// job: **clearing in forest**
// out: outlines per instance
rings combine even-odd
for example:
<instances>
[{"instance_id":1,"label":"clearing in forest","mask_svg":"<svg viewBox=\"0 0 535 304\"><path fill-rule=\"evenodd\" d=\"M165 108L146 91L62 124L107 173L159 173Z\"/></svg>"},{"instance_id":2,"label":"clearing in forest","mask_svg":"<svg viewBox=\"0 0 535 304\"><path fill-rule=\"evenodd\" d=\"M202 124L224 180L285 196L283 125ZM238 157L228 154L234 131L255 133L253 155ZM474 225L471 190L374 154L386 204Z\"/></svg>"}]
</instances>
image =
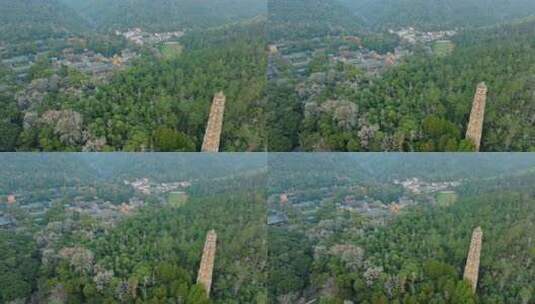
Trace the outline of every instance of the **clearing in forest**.
<instances>
[{"instance_id":1,"label":"clearing in forest","mask_svg":"<svg viewBox=\"0 0 535 304\"><path fill-rule=\"evenodd\" d=\"M453 51L455 47L454 43L449 40L442 40L434 42L432 49L434 54L439 57L444 57L450 55Z\"/></svg>"},{"instance_id":2,"label":"clearing in forest","mask_svg":"<svg viewBox=\"0 0 535 304\"><path fill-rule=\"evenodd\" d=\"M184 205L187 201L188 197L186 193L184 192L176 191L178 192L170 192L168 196L168 203L173 207L178 208Z\"/></svg>"},{"instance_id":3,"label":"clearing in forest","mask_svg":"<svg viewBox=\"0 0 535 304\"><path fill-rule=\"evenodd\" d=\"M438 193L437 192L436 199L437 203L439 206L443 206L445 207L450 206L456 203L458 199L458 194L454 191L442 191Z\"/></svg>"},{"instance_id":4,"label":"clearing in forest","mask_svg":"<svg viewBox=\"0 0 535 304\"><path fill-rule=\"evenodd\" d=\"M173 59L177 58L181 55L183 50L183 46L177 42L169 42L165 43L161 46L160 51L162 55L165 59Z\"/></svg>"}]
</instances>

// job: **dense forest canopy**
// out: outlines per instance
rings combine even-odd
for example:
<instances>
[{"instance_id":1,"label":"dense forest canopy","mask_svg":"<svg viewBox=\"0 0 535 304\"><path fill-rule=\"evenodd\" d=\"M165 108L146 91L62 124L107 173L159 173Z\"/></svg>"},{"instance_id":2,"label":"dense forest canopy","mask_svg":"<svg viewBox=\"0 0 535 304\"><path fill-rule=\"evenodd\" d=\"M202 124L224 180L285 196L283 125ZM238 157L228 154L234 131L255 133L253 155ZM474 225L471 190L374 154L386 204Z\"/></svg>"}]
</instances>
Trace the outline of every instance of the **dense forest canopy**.
<instances>
[{"instance_id":1,"label":"dense forest canopy","mask_svg":"<svg viewBox=\"0 0 535 304\"><path fill-rule=\"evenodd\" d=\"M197 304L206 303L266 303L265 278L265 155L261 154L89 154L6 154L0 161L5 170L0 173L0 303L33 301L37 303L152 303L173 302ZM218 236L213 282L209 300L203 287L196 283L197 273L207 232L214 229ZM5 198L12 193L16 199Z\"/></svg>"},{"instance_id":2,"label":"dense forest canopy","mask_svg":"<svg viewBox=\"0 0 535 304\"><path fill-rule=\"evenodd\" d=\"M312 1L175 0L171 1L48 0L37 3L27 0L7 3L0 12L2 24L11 30L3 31L0 35L0 98L2 119L0 123L0 151L200 151L212 98L221 89L228 99L223 128L221 151L452 151L473 151L475 147L465 136L476 85L484 81L489 88L481 151L529 151L535 149L533 94L534 24L531 1L357 1L340 0ZM438 28L447 32L429 32Z\"/></svg>"},{"instance_id":3,"label":"dense forest canopy","mask_svg":"<svg viewBox=\"0 0 535 304\"><path fill-rule=\"evenodd\" d=\"M339 224L338 232L318 246L330 248L334 253L312 261L310 251L315 247L303 241L297 243L291 233L274 228L269 239L274 246L270 247L270 265L292 270L284 272L288 275L283 282L271 274L269 286L272 291L272 300L280 292L303 291L307 288L325 288L321 303L342 303L344 299L350 299L357 303L428 303L435 300L445 303L529 303L533 298L531 283L535 273L531 263L533 259L533 248L530 244L530 233L533 229L534 202L520 193L505 193L466 198L446 209L426 208L409 212L385 227L370 228L346 218L336 220ZM462 273L472 230L478 226L482 226L484 237L479 289L477 296L473 296L466 282L462 282ZM285 252L293 252L291 263L278 262L277 255ZM277 274L278 268L269 273ZM296 239L307 238L304 234ZM271 303L285 303L275 300Z\"/></svg>"},{"instance_id":4,"label":"dense forest canopy","mask_svg":"<svg viewBox=\"0 0 535 304\"><path fill-rule=\"evenodd\" d=\"M0 229L0 297L4 301L33 298L37 302L80 303L97 302L160 303L164 301L181 301L185 303L294 303L299 300L314 299L320 303L428 303L436 300L442 303L530 303L534 294L529 284L534 276L532 242L535 170L534 154L509 154L338 154L241 154L87 154L6 154L2 159L0 217L16 218L15 224ZM195 282L205 235L210 228L217 231L219 240L211 298L207 299L201 286ZM462 276L471 231L479 225L484 231L479 287L475 297ZM167 192L144 194L142 189L134 190L124 182L147 178L158 188L169 182L190 181L182 200L173 201ZM457 182L455 199L444 205L436 192L411 193L396 182L416 178L432 187L444 183ZM288 224L266 226L266 217L274 211L286 213ZM368 206L358 212L339 207L355 195ZM388 207L398 201L411 201L410 205L393 214ZM23 207L47 206L41 215ZM15 193L18 202L6 204L6 194ZM145 204L134 211L122 210L137 202ZM385 218L367 212L368 208L379 208ZM291 200L283 204L280 193L287 193ZM107 211L117 215L107 218ZM103 214L98 208L109 208Z\"/></svg>"},{"instance_id":5,"label":"dense forest canopy","mask_svg":"<svg viewBox=\"0 0 535 304\"><path fill-rule=\"evenodd\" d=\"M61 1L51 0L39 1L7 1L0 10L0 23L5 30L0 33L0 98L2 119L0 123L0 151L28 150L45 151L200 151L213 95L222 90L228 100L225 110L221 151L254 151L265 150L263 108L266 64L264 31L266 10L266 2L237 0L207 1L174 0L170 1Z\"/></svg>"},{"instance_id":6,"label":"dense forest canopy","mask_svg":"<svg viewBox=\"0 0 535 304\"><path fill-rule=\"evenodd\" d=\"M205 197L201 199L192 199L181 209L162 209L148 210L122 223L107 235L99 236L92 241L80 244L63 244L63 246L83 246L94 253L94 265L80 265L85 271L72 271L72 264L62 261L54 265L43 265L43 270L48 281L64 287L70 301L82 302L122 301L140 303L160 303L164 301L182 301L186 303L259 303L265 298L263 269L264 259L263 241L262 200L253 194L245 195L236 194L228 197ZM218 237L217 260L211 301L206 298L205 293L200 285L194 284L206 234L211 229L217 230ZM92 278L102 276L111 271L114 277L102 283ZM117 292L122 283L128 286L123 294Z\"/></svg>"},{"instance_id":7,"label":"dense forest canopy","mask_svg":"<svg viewBox=\"0 0 535 304\"><path fill-rule=\"evenodd\" d=\"M320 157L303 155L299 157L279 155L270 158L270 167L269 188L274 198L267 201L271 214L283 215L286 221L268 226L268 242L269 278L268 283L269 303L290 303L313 301L324 304L353 303L531 303L534 299L532 283L535 273L533 262L535 251L532 239L533 221L535 215L532 184L535 180L535 160L532 155L516 155L496 154L492 156L427 154L413 155L364 155L360 153L353 156L341 154L324 154ZM452 191L432 193L397 190L381 199L375 191L386 194L393 189L392 178L406 179L417 177L423 182L435 181L439 184L452 178L463 182ZM483 239L477 291L473 293L463 275L472 232L477 226L483 229ZM403 202L413 202L399 211L388 211L390 205ZM439 198L446 193L455 193L455 199L446 204ZM286 193L290 201L279 200L279 193ZM374 176L375 172L384 173L382 177ZM324 176L339 180L333 183ZM362 170L373 166L375 171ZM287 177L277 183L281 175ZM281 174L276 170L288 170ZM357 206L358 212L349 206Z\"/></svg>"},{"instance_id":8,"label":"dense forest canopy","mask_svg":"<svg viewBox=\"0 0 535 304\"><path fill-rule=\"evenodd\" d=\"M526 18L507 24L459 31L448 43L453 47L447 56L435 55L431 47L417 44L408 49L412 55L398 60L397 64L386 69L380 76L367 74L358 67L338 61L334 63L332 52L339 52L330 48L331 39L323 38L321 47L307 47L315 41L306 40L289 55L272 59L271 64L278 74L268 85L268 97L272 106L267 113L268 144L271 151L469 151L474 148L465 138L468 121L476 88L479 83L485 82L489 89L483 131L481 151L529 151L534 149L533 119L535 111L533 99L534 18ZM287 63L292 55L299 56L310 53L308 61L304 60L301 77L292 76L295 69ZM363 46L392 52L393 47L385 47L390 43L385 39L383 47L368 42L369 34L364 33L361 39Z\"/></svg>"},{"instance_id":9,"label":"dense forest canopy","mask_svg":"<svg viewBox=\"0 0 535 304\"><path fill-rule=\"evenodd\" d=\"M168 56L159 49L144 50L131 66L113 73L108 82L94 81L87 76L71 69L54 70L46 59L35 65L31 72L37 74L33 80L47 83L56 82L55 89L45 91L36 103L30 95L31 105L21 107L20 98L16 94L1 96L6 119L1 122L4 130L1 137L0 150L91 151L95 150L156 151L200 151L211 103L216 92L223 91L228 101L225 110L221 144L223 151L264 151L265 143L263 112L266 59L264 48L264 20L260 18L245 22L207 30L196 30L185 35L180 50ZM61 117L70 121L67 128L56 120ZM42 117L29 124L28 117ZM51 121L43 118L50 114L55 117ZM43 120L51 122L43 124Z\"/></svg>"},{"instance_id":10,"label":"dense forest canopy","mask_svg":"<svg viewBox=\"0 0 535 304\"><path fill-rule=\"evenodd\" d=\"M229 101L225 113L222 146L224 151L232 151L261 150L263 145L261 119L258 115L258 106L262 96L264 79L260 67L265 66L261 41L244 38L240 41L231 42L219 47L200 49L187 53L176 59L156 61L146 57L136 66L124 73L118 75L109 85L102 87L97 95L73 101L72 108L80 112L85 118L92 133L98 137L105 136L110 146L118 150L141 150L143 147L158 151L195 151L200 150L210 107L214 94L222 89ZM71 103L67 100L57 104L63 108ZM105 127L111 123L116 125L110 129Z\"/></svg>"}]
</instances>

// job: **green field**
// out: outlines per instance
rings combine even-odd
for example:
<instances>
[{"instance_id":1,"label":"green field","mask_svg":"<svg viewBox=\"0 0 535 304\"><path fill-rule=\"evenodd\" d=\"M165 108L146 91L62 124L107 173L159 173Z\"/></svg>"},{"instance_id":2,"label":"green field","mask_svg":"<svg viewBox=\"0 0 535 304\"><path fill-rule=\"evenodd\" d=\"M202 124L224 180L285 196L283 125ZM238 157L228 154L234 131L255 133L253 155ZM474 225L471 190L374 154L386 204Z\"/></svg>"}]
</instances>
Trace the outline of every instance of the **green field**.
<instances>
[{"instance_id":1,"label":"green field","mask_svg":"<svg viewBox=\"0 0 535 304\"><path fill-rule=\"evenodd\" d=\"M442 191L437 194L436 199L439 206L444 206L446 207L452 205L458 200L458 196L456 192L452 191Z\"/></svg>"},{"instance_id":2,"label":"green field","mask_svg":"<svg viewBox=\"0 0 535 304\"><path fill-rule=\"evenodd\" d=\"M450 55L453 51L455 47L455 46L451 41L447 40L443 40L441 41L436 41L433 45L432 49L434 54L440 57L444 57Z\"/></svg>"},{"instance_id":3,"label":"green field","mask_svg":"<svg viewBox=\"0 0 535 304\"><path fill-rule=\"evenodd\" d=\"M178 42L174 43L175 42L168 42L170 43L166 43L161 46L160 51L162 55L165 59L171 59L176 58L180 56L183 50L183 47Z\"/></svg>"},{"instance_id":4,"label":"green field","mask_svg":"<svg viewBox=\"0 0 535 304\"><path fill-rule=\"evenodd\" d=\"M170 192L168 196L168 203L172 206L176 208L178 208L182 206L187 202L188 198L187 194L184 192Z\"/></svg>"}]
</instances>

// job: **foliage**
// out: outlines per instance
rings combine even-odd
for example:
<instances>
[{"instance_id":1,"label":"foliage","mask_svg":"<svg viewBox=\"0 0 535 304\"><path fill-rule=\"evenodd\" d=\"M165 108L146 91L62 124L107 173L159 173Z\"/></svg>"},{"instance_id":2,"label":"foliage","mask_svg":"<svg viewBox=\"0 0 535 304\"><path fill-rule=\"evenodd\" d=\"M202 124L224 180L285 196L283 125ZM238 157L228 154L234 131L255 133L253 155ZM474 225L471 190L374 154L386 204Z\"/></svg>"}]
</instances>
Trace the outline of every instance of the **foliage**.
<instances>
[{"instance_id":1,"label":"foliage","mask_svg":"<svg viewBox=\"0 0 535 304\"><path fill-rule=\"evenodd\" d=\"M4 152L7 151L12 151L15 149L21 129L22 120L21 115L17 108L17 102L10 97L0 93L0 151Z\"/></svg>"},{"instance_id":2,"label":"foliage","mask_svg":"<svg viewBox=\"0 0 535 304\"><path fill-rule=\"evenodd\" d=\"M308 209L300 204L280 207L289 217L288 224L278 227L270 226L268 233L271 246L268 255L270 263L269 289L270 303L284 303L315 300L321 303L342 303L349 300L355 303L527 303L534 300L530 285L534 276L532 232L534 228L535 203L531 184L535 177L531 164L526 172L522 167L504 172L484 173L478 178L464 180L455 197L443 192L437 205L423 200L413 207L408 207L396 216L387 217L380 225L364 212L350 212L338 209L336 204L344 195L323 201L319 207ZM315 167L318 163L308 159L314 170L302 171L302 175L295 175L285 182L286 188L274 190L290 193L295 201L301 190L312 193L312 197L299 197L298 202L315 201L327 184L313 173L326 171ZM483 244L478 288L475 296L462 276L473 229L479 226L483 229ZM337 157L339 164L332 169L341 180L356 180L358 187L349 181L350 188L374 189L366 183L370 175L364 174L360 177L349 177L341 168L351 166L343 157ZM440 161L444 171L471 165L458 157L450 166ZM424 171L412 167L412 172L426 181L433 176L431 167ZM397 159L398 167L403 163L410 167L416 162ZM375 185L388 191L389 182L381 182ZM353 159L353 163L364 163L369 157L361 156L359 161ZM308 179L310 184L302 185L295 180ZM278 274L286 271L289 276L283 279ZM389 168L378 169L388 176ZM338 182L331 186L337 189L341 187ZM308 219L312 213L315 220Z\"/></svg>"},{"instance_id":3,"label":"foliage","mask_svg":"<svg viewBox=\"0 0 535 304\"><path fill-rule=\"evenodd\" d=\"M262 37L251 32L249 37L231 38L203 48L194 48L187 42L188 51L179 56L158 59L147 53L131 67L116 74L108 84L99 85L93 90L84 90L82 94L66 94L62 92L48 92L44 103L39 106L39 112L58 109L73 110L81 115L80 126L90 137L77 142L65 142L61 137L58 128L47 125L25 129L18 144L21 149L28 150L63 151L82 151L91 137L105 141L99 150L152 151L199 151L202 143L211 103L215 93L222 90L227 98L221 143L223 151L243 151L262 150L264 146L263 124L261 104L265 85L264 71L266 64ZM45 64L32 67L32 78L43 77L48 71ZM69 83L80 83L76 74L68 72Z\"/></svg>"},{"instance_id":4,"label":"foliage","mask_svg":"<svg viewBox=\"0 0 535 304\"><path fill-rule=\"evenodd\" d=\"M255 303L263 292L263 277L261 265L264 263L262 218L263 206L261 197L255 194L238 194L190 199L186 204L179 208L150 208L123 222L109 233L100 235L92 242L85 244L72 244L83 248L94 255L94 260L88 260L86 264L75 265L67 259L61 260L55 265L46 265L42 270L51 286L64 286L70 302L98 302L121 301L140 303L160 303L164 301L179 301L185 303ZM213 287L211 301L206 298L203 288L199 285L194 284L207 231L214 228L218 235Z\"/></svg>"},{"instance_id":5,"label":"foliage","mask_svg":"<svg viewBox=\"0 0 535 304\"><path fill-rule=\"evenodd\" d=\"M29 235L18 233L11 233L0 229L0 302L5 303L19 299L25 299L35 287L35 279L38 273L39 257L36 244Z\"/></svg>"},{"instance_id":6,"label":"foliage","mask_svg":"<svg viewBox=\"0 0 535 304\"><path fill-rule=\"evenodd\" d=\"M283 295L295 290L299 290L304 289L309 279L309 270L312 265L311 253L311 248L305 235L283 229L274 228L269 230L268 238L269 246L268 256L269 260L269 281L268 290L271 295Z\"/></svg>"},{"instance_id":7,"label":"foliage","mask_svg":"<svg viewBox=\"0 0 535 304\"><path fill-rule=\"evenodd\" d=\"M271 151L291 151L295 150L320 151L473 151L473 144L464 139L476 85L484 80L489 88L485 117L482 144L482 151L528 151L533 149L533 132L534 94L533 63L535 59L534 20L526 20L513 24L462 32L455 40L456 48L450 56L429 56L424 53L416 53L405 62L389 70L379 78L371 76L346 73L343 69L337 71L331 66L323 71L327 76L325 80L318 81L308 80L293 90L288 87L295 87L297 80L293 78L273 80L268 92L274 106L266 115L291 121L292 125L267 124ZM294 135L292 139L282 142L281 133ZM291 112L288 108L297 109Z\"/></svg>"}]
</instances>

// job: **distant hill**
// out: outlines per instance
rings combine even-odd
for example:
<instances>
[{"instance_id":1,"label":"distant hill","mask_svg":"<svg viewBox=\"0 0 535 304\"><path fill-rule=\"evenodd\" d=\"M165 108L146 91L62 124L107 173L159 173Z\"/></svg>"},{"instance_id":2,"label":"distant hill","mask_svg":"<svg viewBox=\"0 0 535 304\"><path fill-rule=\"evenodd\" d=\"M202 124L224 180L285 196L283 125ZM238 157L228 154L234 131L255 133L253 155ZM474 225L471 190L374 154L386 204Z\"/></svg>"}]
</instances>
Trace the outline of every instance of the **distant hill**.
<instances>
[{"instance_id":1,"label":"distant hill","mask_svg":"<svg viewBox=\"0 0 535 304\"><path fill-rule=\"evenodd\" d=\"M479 154L475 153L458 154L454 153L273 153L268 156L269 170L269 192L275 193L287 190L289 186L302 189L309 187L315 188L319 185L338 185L356 180L360 182L390 182L395 179L403 180L409 178L417 177L421 179L434 181L455 180L462 178L476 178L506 176L517 174L523 176L528 174L524 170L529 168L534 169L535 156L528 153L504 153L500 154L484 153Z\"/></svg>"},{"instance_id":2,"label":"distant hill","mask_svg":"<svg viewBox=\"0 0 535 304\"><path fill-rule=\"evenodd\" d=\"M0 159L0 196L17 191L27 191L46 188L103 182L129 180L146 177L152 180L163 181L194 180L234 176L252 171L258 171L263 169L265 165L265 156L261 154L252 154L246 157L233 154L204 155L200 153L190 154L163 153L159 154L148 153L144 154L112 153L108 154L88 153L4 153Z\"/></svg>"},{"instance_id":3,"label":"distant hill","mask_svg":"<svg viewBox=\"0 0 535 304\"><path fill-rule=\"evenodd\" d=\"M350 12L342 5L335 0L268 0L268 29L271 40L278 40L284 38L288 39L316 37L343 32L352 32L357 30L361 27L362 21Z\"/></svg>"},{"instance_id":4,"label":"distant hill","mask_svg":"<svg viewBox=\"0 0 535 304\"><path fill-rule=\"evenodd\" d=\"M79 16L75 11L56 0L0 0L0 41L9 42L15 42L48 38L62 36L74 32L80 32L87 29L87 24Z\"/></svg>"},{"instance_id":5,"label":"distant hill","mask_svg":"<svg viewBox=\"0 0 535 304\"><path fill-rule=\"evenodd\" d=\"M531 0L336 0L351 9L354 14L365 20L368 25L376 27L403 26L415 26L429 28L449 28L475 26L483 26L506 22L519 18L535 14L535 1Z\"/></svg>"},{"instance_id":6,"label":"distant hill","mask_svg":"<svg viewBox=\"0 0 535 304\"><path fill-rule=\"evenodd\" d=\"M252 17L266 13L266 5L264 0L61 0L64 4L68 5L82 15L93 25L102 30L113 29L125 29L131 27L141 27L145 29L156 31L161 30L170 30L183 27L194 28L201 28L220 25L226 23Z\"/></svg>"}]
</instances>

